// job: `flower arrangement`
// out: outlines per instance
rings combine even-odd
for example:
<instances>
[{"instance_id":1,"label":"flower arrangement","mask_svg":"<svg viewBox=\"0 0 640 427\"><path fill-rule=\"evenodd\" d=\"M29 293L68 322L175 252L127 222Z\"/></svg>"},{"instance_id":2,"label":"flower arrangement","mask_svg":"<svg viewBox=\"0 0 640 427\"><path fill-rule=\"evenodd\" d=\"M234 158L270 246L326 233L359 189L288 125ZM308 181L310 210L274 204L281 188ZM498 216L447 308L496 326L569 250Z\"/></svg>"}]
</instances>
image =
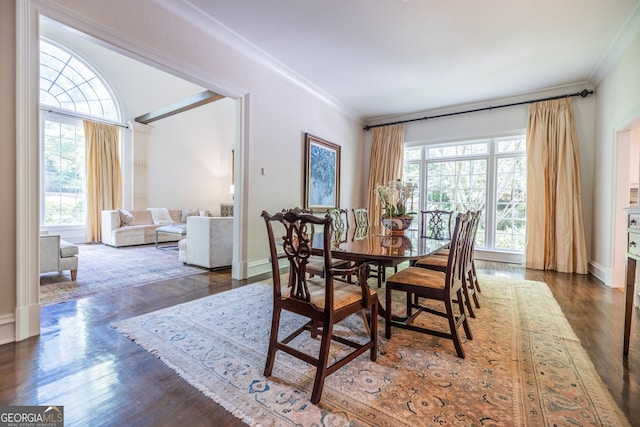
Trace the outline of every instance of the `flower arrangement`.
<instances>
[{"instance_id":1,"label":"flower arrangement","mask_svg":"<svg viewBox=\"0 0 640 427\"><path fill-rule=\"evenodd\" d=\"M387 186L379 185L376 189L376 193L382 203L383 211L382 218L409 218L417 213L407 208L407 201L411 199L417 185L410 182L403 184L401 180L391 180Z\"/></svg>"}]
</instances>

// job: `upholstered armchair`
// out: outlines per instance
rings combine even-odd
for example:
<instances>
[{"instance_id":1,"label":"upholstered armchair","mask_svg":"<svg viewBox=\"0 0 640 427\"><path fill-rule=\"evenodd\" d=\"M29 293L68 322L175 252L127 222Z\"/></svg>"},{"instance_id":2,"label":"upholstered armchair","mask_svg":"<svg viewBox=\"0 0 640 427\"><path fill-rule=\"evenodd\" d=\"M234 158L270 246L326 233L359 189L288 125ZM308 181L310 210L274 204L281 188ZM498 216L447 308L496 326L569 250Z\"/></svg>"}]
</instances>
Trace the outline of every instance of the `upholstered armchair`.
<instances>
[{"instance_id":1,"label":"upholstered armchair","mask_svg":"<svg viewBox=\"0 0 640 427\"><path fill-rule=\"evenodd\" d=\"M211 269L225 267L231 265L232 261L233 237L233 217L213 217L191 216L187 218L187 231L186 238L179 241L179 260L186 264L199 266Z\"/></svg>"},{"instance_id":2,"label":"upholstered armchair","mask_svg":"<svg viewBox=\"0 0 640 427\"><path fill-rule=\"evenodd\" d=\"M59 235L40 234L40 240L39 251L40 273L59 272L66 270L70 271L71 280L75 281L77 276L78 262L78 257L79 251L78 246L60 239Z\"/></svg>"}]
</instances>

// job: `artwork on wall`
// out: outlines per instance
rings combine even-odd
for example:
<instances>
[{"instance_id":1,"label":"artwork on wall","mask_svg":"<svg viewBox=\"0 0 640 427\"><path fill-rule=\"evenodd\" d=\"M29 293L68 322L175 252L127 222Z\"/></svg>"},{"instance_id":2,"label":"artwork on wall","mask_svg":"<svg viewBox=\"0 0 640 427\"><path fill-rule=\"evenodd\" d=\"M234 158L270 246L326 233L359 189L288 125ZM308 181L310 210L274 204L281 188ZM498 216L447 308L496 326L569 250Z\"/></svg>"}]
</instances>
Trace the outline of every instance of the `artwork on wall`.
<instances>
[{"instance_id":1,"label":"artwork on wall","mask_svg":"<svg viewBox=\"0 0 640 427\"><path fill-rule=\"evenodd\" d=\"M310 209L323 210L339 207L340 177L340 146L324 140L309 134L305 132L305 146L304 191L304 207Z\"/></svg>"}]
</instances>

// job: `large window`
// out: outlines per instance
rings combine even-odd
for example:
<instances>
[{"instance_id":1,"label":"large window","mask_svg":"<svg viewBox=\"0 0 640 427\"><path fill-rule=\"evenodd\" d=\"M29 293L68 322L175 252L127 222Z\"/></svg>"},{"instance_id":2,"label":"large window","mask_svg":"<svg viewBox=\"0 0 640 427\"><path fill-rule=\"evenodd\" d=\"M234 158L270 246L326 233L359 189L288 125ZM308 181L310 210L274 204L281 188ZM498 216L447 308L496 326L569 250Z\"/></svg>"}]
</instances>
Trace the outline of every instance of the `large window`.
<instances>
[{"instance_id":1,"label":"large window","mask_svg":"<svg viewBox=\"0 0 640 427\"><path fill-rule=\"evenodd\" d=\"M492 251L520 253L524 251L525 233L526 168L524 135L515 137L433 145L411 146L405 147L405 154L403 176L405 181L410 180L419 184L415 203L423 210L452 210L456 212L464 212L468 210L483 210L476 238L476 248Z\"/></svg>"},{"instance_id":2,"label":"large window","mask_svg":"<svg viewBox=\"0 0 640 427\"><path fill-rule=\"evenodd\" d=\"M82 119L86 118L114 123L119 122L119 113L114 99L104 80L84 61L66 49L48 41L40 40L40 90L41 122L41 222L42 226L83 225L85 221L86 196L85 191L85 145Z\"/></svg>"},{"instance_id":3,"label":"large window","mask_svg":"<svg viewBox=\"0 0 640 427\"><path fill-rule=\"evenodd\" d=\"M56 117L48 119L49 115L45 113L43 131L42 169L43 175L43 215L43 225L68 225L83 224L85 220L85 164L84 129L81 121L76 119Z\"/></svg>"}]
</instances>

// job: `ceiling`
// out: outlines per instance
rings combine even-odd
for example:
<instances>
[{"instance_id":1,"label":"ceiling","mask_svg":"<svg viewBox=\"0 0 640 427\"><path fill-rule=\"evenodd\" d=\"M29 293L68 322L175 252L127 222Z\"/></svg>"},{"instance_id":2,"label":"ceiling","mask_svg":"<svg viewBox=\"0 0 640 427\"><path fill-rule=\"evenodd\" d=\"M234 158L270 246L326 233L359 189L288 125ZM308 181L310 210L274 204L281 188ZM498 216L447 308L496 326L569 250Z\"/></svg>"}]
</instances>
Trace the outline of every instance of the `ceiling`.
<instances>
[{"instance_id":1,"label":"ceiling","mask_svg":"<svg viewBox=\"0 0 640 427\"><path fill-rule=\"evenodd\" d=\"M201 0L156 0L166 7L247 54L279 70L339 106L364 119L385 117L524 94L576 83L596 83L602 70L612 58L615 44L629 28L637 26L640 0L486 0Z\"/></svg>"}]
</instances>

